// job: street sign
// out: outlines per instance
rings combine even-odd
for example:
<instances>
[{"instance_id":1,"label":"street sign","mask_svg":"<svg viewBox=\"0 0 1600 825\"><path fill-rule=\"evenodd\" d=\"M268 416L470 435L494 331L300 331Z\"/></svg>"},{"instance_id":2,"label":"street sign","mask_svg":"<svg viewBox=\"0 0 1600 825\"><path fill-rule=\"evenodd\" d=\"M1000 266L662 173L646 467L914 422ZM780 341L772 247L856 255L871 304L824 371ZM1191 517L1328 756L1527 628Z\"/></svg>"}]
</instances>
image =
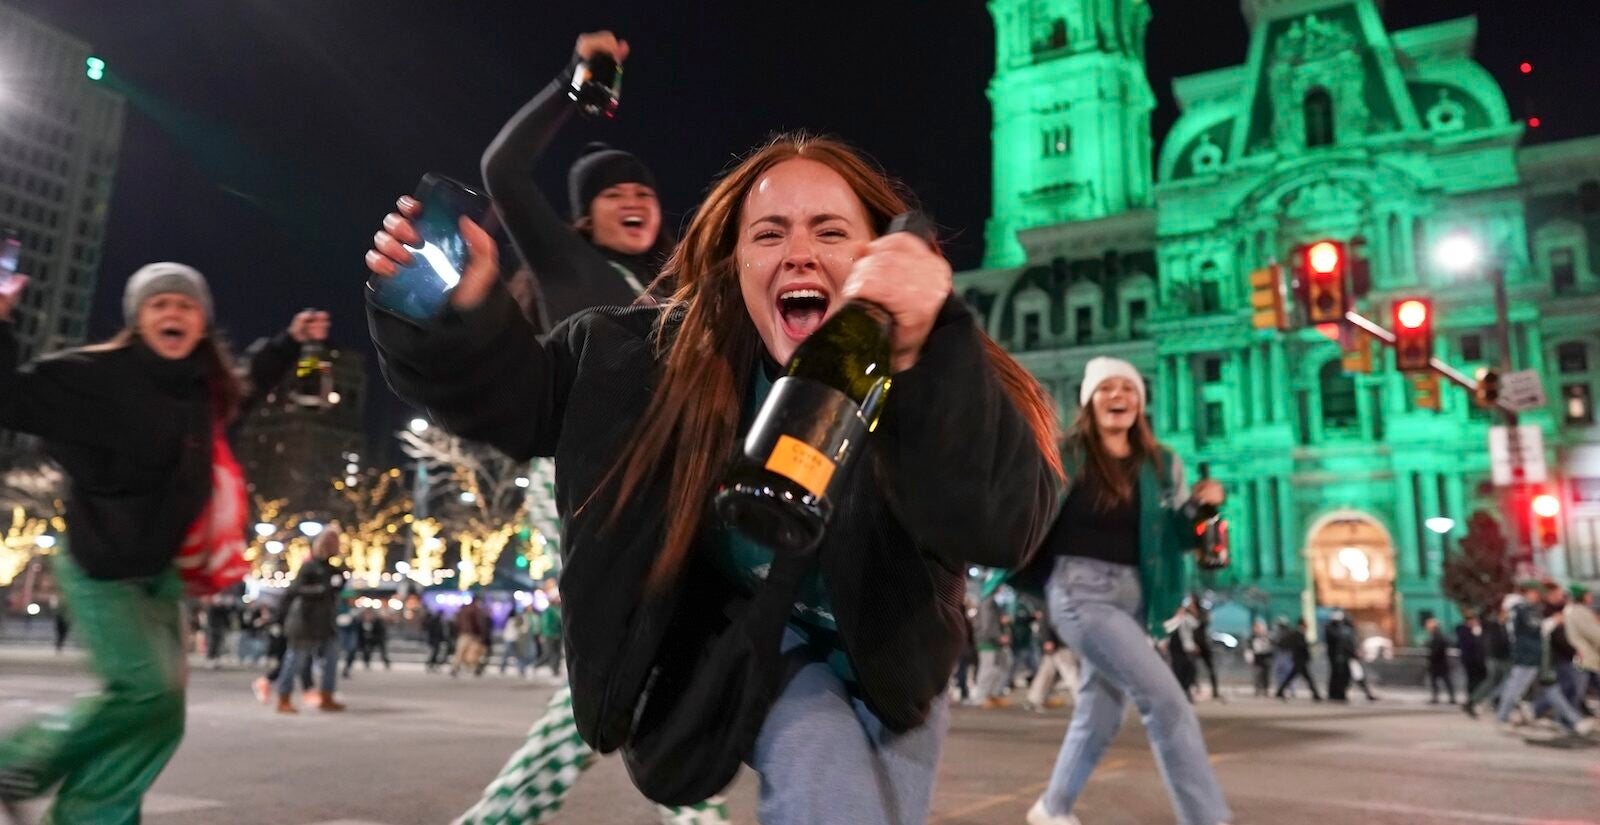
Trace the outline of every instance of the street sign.
<instances>
[{"instance_id":1,"label":"street sign","mask_svg":"<svg viewBox=\"0 0 1600 825\"><path fill-rule=\"evenodd\" d=\"M1518 412L1545 407L1546 398L1539 374L1533 370L1522 370L1503 374L1500 379L1500 401L1503 406Z\"/></svg>"},{"instance_id":2,"label":"street sign","mask_svg":"<svg viewBox=\"0 0 1600 825\"><path fill-rule=\"evenodd\" d=\"M1498 486L1508 486L1514 483L1543 483L1547 481L1547 477L1541 428L1536 425L1522 425L1517 427L1517 454L1522 472L1521 477L1514 477L1510 433L1506 426L1492 426L1489 432L1489 447L1492 465L1493 483Z\"/></svg>"}]
</instances>

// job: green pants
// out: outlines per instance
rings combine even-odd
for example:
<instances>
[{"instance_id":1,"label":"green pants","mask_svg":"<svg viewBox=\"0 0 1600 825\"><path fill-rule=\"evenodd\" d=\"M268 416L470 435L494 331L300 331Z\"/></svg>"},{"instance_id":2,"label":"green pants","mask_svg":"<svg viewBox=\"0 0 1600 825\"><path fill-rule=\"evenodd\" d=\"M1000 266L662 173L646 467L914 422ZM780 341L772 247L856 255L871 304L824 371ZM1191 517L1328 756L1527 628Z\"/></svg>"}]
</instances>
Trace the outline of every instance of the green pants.
<instances>
[{"instance_id":1,"label":"green pants","mask_svg":"<svg viewBox=\"0 0 1600 825\"><path fill-rule=\"evenodd\" d=\"M40 795L59 782L60 790L44 821L53 825L138 825L143 795L171 758L184 733L185 693L185 662L181 639L180 603L183 588L174 569L150 578L113 581L91 579L64 554L56 557L55 571L64 593L74 631L89 654L89 664L105 685L101 693L81 700L62 715L34 722L0 741L0 773L28 777L30 791Z\"/></svg>"}]
</instances>

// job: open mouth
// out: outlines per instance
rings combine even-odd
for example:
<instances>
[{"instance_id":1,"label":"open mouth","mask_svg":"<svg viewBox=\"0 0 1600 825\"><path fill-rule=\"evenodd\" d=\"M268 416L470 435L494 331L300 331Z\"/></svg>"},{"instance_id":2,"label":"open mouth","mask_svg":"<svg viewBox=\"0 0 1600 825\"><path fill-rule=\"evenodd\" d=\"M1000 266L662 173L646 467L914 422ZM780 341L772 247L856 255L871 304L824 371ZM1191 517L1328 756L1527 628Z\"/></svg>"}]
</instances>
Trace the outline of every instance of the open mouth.
<instances>
[{"instance_id":1,"label":"open mouth","mask_svg":"<svg viewBox=\"0 0 1600 825\"><path fill-rule=\"evenodd\" d=\"M180 343L184 340L186 334L181 326L162 326L157 329L157 338L163 342L175 344Z\"/></svg>"},{"instance_id":2,"label":"open mouth","mask_svg":"<svg viewBox=\"0 0 1600 825\"><path fill-rule=\"evenodd\" d=\"M1131 408L1127 406L1112 406L1107 408L1107 411L1112 414L1122 414L1131 411Z\"/></svg>"},{"instance_id":3,"label":"open mouth","mask_svg":"<svg viewBox=\"0 0 1600 825\"><path fill-rule=\"evenodd\" d=\"M625 216L621 222L623 227L630 229L639 229L645 227L645 219L641 216Z\"/></svg>"},{"instance_id":4,"label":"open mouth","mask_svg":"<svg viewBox=\"0 0 1600 825\"><path fill-rule=\"evenodd\" d=\"M816 330L822 323L826 316L829 305L829 299L826 293L816 288L805 287L787 289L779 294L777 304L780 317L787 333L796 340L802 340Z\"/></svg>"}]
</instances>

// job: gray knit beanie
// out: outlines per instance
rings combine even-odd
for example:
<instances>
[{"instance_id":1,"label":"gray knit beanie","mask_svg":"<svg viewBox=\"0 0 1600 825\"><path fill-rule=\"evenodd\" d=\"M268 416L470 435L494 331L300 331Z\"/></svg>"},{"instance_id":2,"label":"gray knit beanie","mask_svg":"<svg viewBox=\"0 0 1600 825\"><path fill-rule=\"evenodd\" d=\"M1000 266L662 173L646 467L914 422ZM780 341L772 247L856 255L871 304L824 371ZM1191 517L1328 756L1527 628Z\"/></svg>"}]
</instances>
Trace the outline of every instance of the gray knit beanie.
<instances>
[{"instance_id":1,"label":"gray knit beanie","mask_svg":"<svg viewBox=\"0 0 1600 825\"><path fill-rule=\"evenodd\" d=\"M201 304L208 327L213 319L213 306L212 297L206 280L200 272L190 266L173 262L158 262L149 264L136 271L126 286L123 301L125 323L130 328L136 326L139 309L145 301L159 294L175 293L187 296Z\"/></svg>"}]
</instances>

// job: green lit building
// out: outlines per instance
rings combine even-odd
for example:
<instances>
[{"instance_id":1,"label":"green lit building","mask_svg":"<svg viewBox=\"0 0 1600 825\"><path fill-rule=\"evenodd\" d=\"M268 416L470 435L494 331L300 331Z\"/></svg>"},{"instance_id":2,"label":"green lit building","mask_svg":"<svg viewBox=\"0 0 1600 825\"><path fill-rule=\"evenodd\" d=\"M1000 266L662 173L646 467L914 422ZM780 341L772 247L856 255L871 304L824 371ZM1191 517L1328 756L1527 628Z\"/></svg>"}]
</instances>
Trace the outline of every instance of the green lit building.
<instances>
[{"instance_id":1,"label":"green lit building","mask_svg":"<svg viewBox=\"0 0 1600 825\"><path fill-rule=\"evenodd\" d=\"M958 288L981 313L989 330L1040 379L1070 416L1084 363L1097 354L1126 358L1145 372L1157 436L1229 486L1235 562L1220 585L1274 614L1299 615L1308 603L1349 608L1366 631L1412 638L1424 614L1455 615L1440 589L1441 565L1473 508L1496 509L1486 440L1492 417L1456 388L1445 388L1441 412L1417 408L1409 385L1384 350L1371 374L1346 374L1338 345L1312 330L1258 331L1251 327L1247 274L1311 240L1364 238L1373 287L1359 308L1385 323L1393 299L1422 295L1434 300L1436 354L1468 372L1497 362L1489 281L1445 273L1430 252L1445 235L1463 232L1480 237L1507 268L1512 365L1540 371L1550 403L1522 419L1543 429L1551 488L1563 501L1559 544L1537 555L1538 565L1558 577L1591 581L1600 576L1600 436L1592 404L1600 388L1600 136L1524 147L1525 124L1511 119L1503 92L1471 55L1479 31L1473 17L1387 32L1373 0L1243 0L1252 39L1241 64L1174 80L1181 115L1158 148L1149 129L1153 99L1142 48L1151 10L1143 0L988 0L997 35L997 70L988 90L993 112L993 204L984 269L957 274ZM1437 515L1456 520L1454 531L1437 535L1423 524Z\"/></svg>"}]
</instances>

